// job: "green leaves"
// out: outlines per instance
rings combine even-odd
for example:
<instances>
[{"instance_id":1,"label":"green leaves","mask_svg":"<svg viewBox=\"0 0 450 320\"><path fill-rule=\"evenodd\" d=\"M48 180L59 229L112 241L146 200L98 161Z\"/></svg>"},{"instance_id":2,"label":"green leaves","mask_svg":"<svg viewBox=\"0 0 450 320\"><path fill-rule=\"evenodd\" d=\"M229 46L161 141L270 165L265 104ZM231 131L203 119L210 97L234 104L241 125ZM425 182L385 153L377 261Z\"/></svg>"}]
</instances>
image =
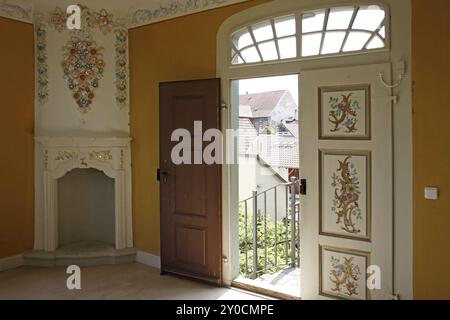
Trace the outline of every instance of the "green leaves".
<instances>
[{"instance_id":1,"label":"green leaves","mask_svg":"<svg viewBox=\"0 0 450 320\"><path fill-rule=\"evenodd\" d=\"M276 222L268 215L266 217L258 210L257 217L257 271L268 270L263 274L272 274L284 269L291 262L290 251L290 238L291 222L284 219ZM240 261L240 273L245 276L253 274L253 256L254 252L253 243L253 219L252 212L248 212L246 225L244 206L242 204L239 209L239 239ZM286 260L286 241L288 241L288 256ZM296 232L296 241L298 244L298 232ZM247 253L247 264L248 268L246 271L246 251ZM288 234L286 234L286 222L287 226ZM245 231L247 228L247 235ZM277 258L275 262L275 255Z\"/></svg>"}]
</instances>

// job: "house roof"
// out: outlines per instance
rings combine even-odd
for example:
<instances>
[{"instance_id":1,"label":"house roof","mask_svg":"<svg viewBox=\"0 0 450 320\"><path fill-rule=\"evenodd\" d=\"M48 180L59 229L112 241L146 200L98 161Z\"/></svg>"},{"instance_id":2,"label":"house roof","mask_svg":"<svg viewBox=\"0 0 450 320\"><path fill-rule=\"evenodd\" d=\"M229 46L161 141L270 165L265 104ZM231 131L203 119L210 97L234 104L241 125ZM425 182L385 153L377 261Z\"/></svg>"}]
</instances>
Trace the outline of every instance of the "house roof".
<instances>
[{"instance_id":1,"label":"house roof","mask_svg":"<svg viewBox=\"0 0 450 320\"><path fill-rule=\"evenodd\" d=\"M259 156L263 161L272 167L285 168L299 168L299 160L298 143L296 137L291 137L271 135L258 135L248 149L246 154L251 154Z\"/></svg>"},{"instance_id":2,"label":"house roof","mask_svg":"<svg viewBox=\"0 0 450 320\"><path fill-rule=\"evenodd\" d=\"M284 125L293 136L298 139L299 133L299 129L298 122L293 122L289 123L285 123Z\"/></svg>"},{"instance_id":3,"label":"house roof","mask_svg":"<svg viewBox=\"0 0 450 320\"><path fill-rule=\"evenodd\" d=\"M287 91L288 90L281 90L275 91L266 92L251 94L239 95L239 116L244 117L255 118L270 117L274 109L278 104L280 100Z\"/></svg>"}]
</instances>

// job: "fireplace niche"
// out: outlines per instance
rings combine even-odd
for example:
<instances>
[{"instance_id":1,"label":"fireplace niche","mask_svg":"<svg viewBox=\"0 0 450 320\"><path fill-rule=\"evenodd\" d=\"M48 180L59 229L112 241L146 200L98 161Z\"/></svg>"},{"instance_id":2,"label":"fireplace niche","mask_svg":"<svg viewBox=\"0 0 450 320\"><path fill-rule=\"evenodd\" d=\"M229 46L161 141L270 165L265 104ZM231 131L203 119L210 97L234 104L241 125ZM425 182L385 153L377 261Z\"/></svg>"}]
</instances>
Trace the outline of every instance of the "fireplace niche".
<instances>
[{"instance_id":1,"label":"fireplace niche","mask_svg":"<svg viewBox=\"0 0 450 320\"><path fill-rule=\"evenodd\" d=\"M61 138L41 137L36 139L40 156L37 168L36 185L35 240L34 250L24 253L25 265L45 266L66 265L76 264L81 266L85 265L108 264L131 262L135 260L136 251L133 246L131 203L131 181L130 138Z\"/></svg>"}]
</instances>

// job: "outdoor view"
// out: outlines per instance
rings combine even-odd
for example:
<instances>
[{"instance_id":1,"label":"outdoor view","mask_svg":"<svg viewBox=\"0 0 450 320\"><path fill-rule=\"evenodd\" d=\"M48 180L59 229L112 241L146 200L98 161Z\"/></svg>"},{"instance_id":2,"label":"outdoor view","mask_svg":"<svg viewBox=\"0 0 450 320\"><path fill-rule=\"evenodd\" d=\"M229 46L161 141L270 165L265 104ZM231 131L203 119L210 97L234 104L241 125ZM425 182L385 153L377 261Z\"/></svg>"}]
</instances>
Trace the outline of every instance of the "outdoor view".
<instances>
[{"instance_id":1,"label":"outdoor view","mask_svg":"<svg viewBox=\"0 0 450 320\"><path fill-rule=\"evenodd\" d=\"M239 80L239 226L240 276L237 281L268 290L293 296L300 296L299 272L299 162L298 75L281 76Z\"/></svg>"}]
</instances>

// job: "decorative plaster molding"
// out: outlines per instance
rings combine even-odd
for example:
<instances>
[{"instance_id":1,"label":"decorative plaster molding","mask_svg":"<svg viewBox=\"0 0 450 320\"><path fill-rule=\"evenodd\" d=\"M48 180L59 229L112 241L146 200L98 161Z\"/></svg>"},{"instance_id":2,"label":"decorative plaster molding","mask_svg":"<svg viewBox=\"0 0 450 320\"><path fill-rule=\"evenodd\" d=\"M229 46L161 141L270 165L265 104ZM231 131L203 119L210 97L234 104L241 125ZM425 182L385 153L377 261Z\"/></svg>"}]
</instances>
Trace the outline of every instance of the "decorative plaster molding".
<instances>
[{"instance_id":1,"label":"decorative plaster molding","mask_svg":"<svg viewBox=\"0 0 450 320\"><path fill-rule=\"evenodd\" d=\"M48 69L47 42L47 31L44 25L37 23L35 25L35 33L36 67L36 93L38 102L42 105L47 102L49 93L48 88Z\"/></svg>"},{"instance_id":2,"label":"decorative plaster molding","mask_svg":"<svg viewBox=\"0 0 450 320\"><path fill-rule=\"evenodd\" d=\"M91 109L95 95L95 91L101 80L105 66L104 60L102 56L103 48L95 45L93 29L98 29L103 35L113 37L115 53L114 62L109 65L114 69L115 102L118 107L122 109L128 106L128 31L126 27L126 19L112 14L105 9L93 10L86 6L80 5L82 12L82 28L78 30L67 30L66 25L68 15L60 6L44 11L34 11L34 19L36 34L36 98L40 105L44 105L48 100L49 96L48 61L48 50L47 39L50 32L58 32L64 35L68 34L70 39L67 45L63 47L63 60L62 64L64 77L78 108L81 113L86 113ZM90 50L81 50L77 44ZM95 54L92 53L94 48Z\"/></svg>"},{"instance_id":3,"label":"decorative plaster molding","mask_svg":"<svg viewBox=\"0 0 450 320\"><path fill-rule=\"evenodd\" d=\"M113 160L113 157L111 153L111 150L106 150L98 151L94 150L90 152L89 153L89 159L92 160L105 161L109 161Z\"/></svg>"},{"instance_id":4,"label":"decorative plaster molding","mask_svg":"<svg viewBox=\"0 0 450 320\"><path fill-rule=\"evenodd\" d=\"M32 5L24 3L23 1L13 0L3 0L0 4L0 16L29 23L33 23L33 9Z\"/></svg>"},{"instance_id":5,"label":"decorative plaster molding","mask_svg":"<svg viewBox=\"0 0 450 320\"><path fill-rule=\"evenodd\" d=\"M125 29L118 29L114 31L115 35L115 48L116 54L115 59L116 67L115 71L115 75L116 95L115 93L116 104L121 108L127 107L128 97L128 70L127 66L128 56L128 31Z\"/></svg>"},{"instance_id":6,"label":"decorative plaster molding","mask_svg":"<svg viewBox=\"0 0 450 320\"><path fill-rule=\"evenodd\" d=\"M84 5L79 5L81 9L81 29L90 31L96 28L106 35L116 28L123 27L124 24L123 19L114 17L114 15L103 8L98 11L95 11ZM56 31L61 32L67 30L66 23L69 15L64 10L59 7L55 7L48 15L46 19L47 24L55 29Z\"/></svg>"},{"instance_id":7,"label":"decorative plaster molding","mask_svg":"<svg viewBox=\"0 0 450 320\"><path fill-rule=\"evenodd\" d=\"M166 0L156 4L150 4L150 7L132 9L130 13L130 21L129 23L130 27L135 27L147 24L154 23L159 21L194 13L237 3L247 1L245 0Z\"/></svg>"},{"instance_id":8,"label":"decorative plaster molding","mask_svg":"<svg viewBox=\"0 0 450 320\"><path fill-rule=\"evenodd\" d=\"M105 65L103 57L103 48L97 45L90 35L83 37L72 36L65 47L63 47L63 59L62 63L63 71L63 76L67 83L69 90L71 90L73 99L76 101L78 108L81 113L85 113L89 111L95 96L95 91L99 86L100 81L103 77Z\"/></svg>"}]
</instances>

